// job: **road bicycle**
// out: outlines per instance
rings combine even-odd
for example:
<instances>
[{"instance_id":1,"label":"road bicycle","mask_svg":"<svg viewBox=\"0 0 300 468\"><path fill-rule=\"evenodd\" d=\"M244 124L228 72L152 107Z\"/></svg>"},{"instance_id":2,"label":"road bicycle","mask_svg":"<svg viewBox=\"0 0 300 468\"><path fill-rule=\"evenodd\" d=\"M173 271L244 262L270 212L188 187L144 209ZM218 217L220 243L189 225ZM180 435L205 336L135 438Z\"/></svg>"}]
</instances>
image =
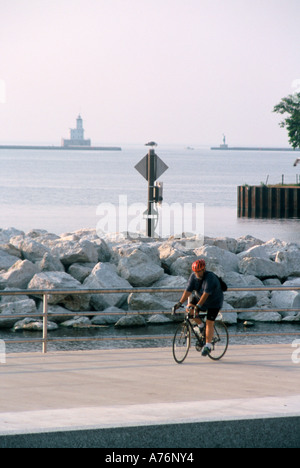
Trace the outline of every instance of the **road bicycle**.
<instances>
[{"instance_id":1,"label":"road bicycle","mask_svg":"<svg viewBox=\"0 0 300 468\"><path fill-rule=\"evenodd\" d=\"M186 311L185 313L183 322L179 324L173 339L173 356L176 362L179 364L183 363L189 352L192 342L192 338L195 343L196 350L200 353L206 342L206 315L201 313L199 316L205 325L202 332L201 331L191 316L189 311ZM216 320L214 324L214 335L211 343L212 347L208 355L210 359L217 361L221 359L225 354L228 348L229 338L228 330L225 324L220 320Z\"/></svg>"}]
</instances>

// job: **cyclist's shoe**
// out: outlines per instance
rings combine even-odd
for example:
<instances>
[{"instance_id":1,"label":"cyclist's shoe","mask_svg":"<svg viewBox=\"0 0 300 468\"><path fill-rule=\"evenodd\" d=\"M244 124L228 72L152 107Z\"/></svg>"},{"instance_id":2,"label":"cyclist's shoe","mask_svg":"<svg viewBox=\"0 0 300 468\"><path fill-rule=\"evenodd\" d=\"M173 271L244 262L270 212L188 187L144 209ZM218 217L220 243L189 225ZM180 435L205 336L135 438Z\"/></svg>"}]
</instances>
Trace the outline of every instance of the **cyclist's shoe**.
<instances>
[{"instance_id":1,"label":"cyclist's shoe","mask_svg":"<svg viewBox=\"0 0 300 468\"><path fill-rule=\"evenodd\" d=\"M202 356L208 356L211 350L211 346L206 344L203 349L202 352Z\"/></svg>"}]
</instances>

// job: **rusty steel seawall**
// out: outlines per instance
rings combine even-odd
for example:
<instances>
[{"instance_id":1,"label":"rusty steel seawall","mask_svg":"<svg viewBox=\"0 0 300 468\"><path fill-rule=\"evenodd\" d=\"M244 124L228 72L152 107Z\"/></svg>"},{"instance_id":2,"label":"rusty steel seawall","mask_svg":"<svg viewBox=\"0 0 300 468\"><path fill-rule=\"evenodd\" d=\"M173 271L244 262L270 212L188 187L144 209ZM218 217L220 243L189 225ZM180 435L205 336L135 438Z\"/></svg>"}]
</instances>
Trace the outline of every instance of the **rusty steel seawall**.
<instances>
[{"instance_id":1,"label":"rusty steel seawall","mask_svg":"<svg viewBox=\"0 0 300 468\"><path fill-rule=\"evenodd\" d=\"M237 205L238 213L238 217L255 218L300 218L300 186L256 186L239 186L237 190L238 200Z\"/></svg>"}]
</instances>

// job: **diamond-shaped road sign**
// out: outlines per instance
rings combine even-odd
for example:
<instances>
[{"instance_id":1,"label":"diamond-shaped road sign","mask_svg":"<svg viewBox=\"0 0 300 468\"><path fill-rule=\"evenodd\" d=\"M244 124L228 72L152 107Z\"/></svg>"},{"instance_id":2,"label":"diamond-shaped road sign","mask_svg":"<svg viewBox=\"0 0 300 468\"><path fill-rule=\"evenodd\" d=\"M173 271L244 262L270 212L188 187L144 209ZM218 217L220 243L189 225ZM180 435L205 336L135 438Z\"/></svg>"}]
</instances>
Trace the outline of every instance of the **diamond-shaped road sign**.
<instances>
[{"instance_id":1,"label":"diamond-shaped road sign","mask_svg":"<svg viewBox=\"0 0 300 468\"><path fill-rule=\"evenodd\" d=\"M157 180L168 168L168 167L155 153L154 155L154 180ZM148 182L148 153L135 167L135 168Z\"/></svg>"}]
</instances>

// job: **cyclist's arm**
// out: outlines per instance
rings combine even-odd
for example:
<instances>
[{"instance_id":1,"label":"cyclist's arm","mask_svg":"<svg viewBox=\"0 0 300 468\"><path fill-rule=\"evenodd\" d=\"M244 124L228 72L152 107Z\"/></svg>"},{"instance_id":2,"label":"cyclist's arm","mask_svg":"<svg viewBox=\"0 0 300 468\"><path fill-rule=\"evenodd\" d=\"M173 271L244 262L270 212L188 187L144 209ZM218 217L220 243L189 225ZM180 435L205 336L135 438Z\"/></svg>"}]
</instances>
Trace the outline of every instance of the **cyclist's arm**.
<instances>
[{"instance_id":1,"label":"cyclist's arm","mask_svg":"<svg viewBox=\"0 0 300 468\"><path fill-rule=\"evenodd\" d=\"M208 298L210 294L208 293L203 293L198 303L197 302L197 306L202 307L204 305Z\"/></svg>"},{"instance_id":2,"label":"cyclist's arm","mask_svg":"<svg viewBox=\"0 0 300 468\"><path fill-rule=\"evenodd\" d=\"M183 304L186 302L191 295L193 293L186 291L185 291L182 296L180 300L180 303Z\"/></svg>"}]
</instances>

